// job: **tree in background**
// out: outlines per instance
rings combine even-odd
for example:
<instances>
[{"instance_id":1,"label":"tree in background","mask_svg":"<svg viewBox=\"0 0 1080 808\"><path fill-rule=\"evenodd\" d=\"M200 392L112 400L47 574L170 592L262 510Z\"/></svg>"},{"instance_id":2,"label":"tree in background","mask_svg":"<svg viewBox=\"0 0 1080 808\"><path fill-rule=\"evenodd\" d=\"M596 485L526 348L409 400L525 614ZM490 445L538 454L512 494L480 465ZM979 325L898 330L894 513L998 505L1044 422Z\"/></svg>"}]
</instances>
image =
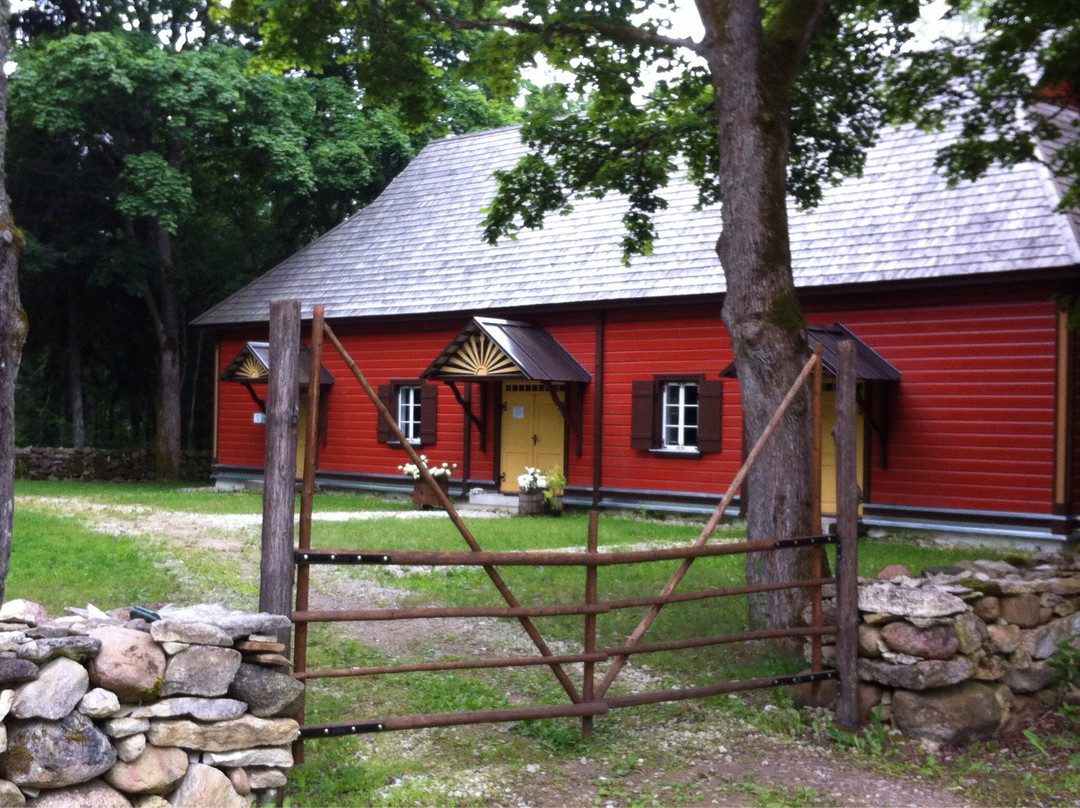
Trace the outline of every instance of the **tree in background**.
<instances>
[{"instance_id":1,"label":"tree in background","mask_svg":"<svg viewBox=\"0 0 1080 808\"><path fill-rule=\"evenodd\" d=\"M230 18L258 26L263 42L260 59L278 66L309 66L327 61L328 50L351 66L371 97L393 100L420 117L440 108L439 66L429 46L464 32L490 32L470 53L461 73L495 85L514 83L520 69L540 57L573 76L565 90L587 99L584 114L560 117L541 107L524 124L523 137L532 150L514 170L499 174L499 189L485 221L489 240L542 224L545 214L571 208L575 197L620 192L627 198L625 251L648 254L656 237L651 215L664 208L663 187L681 170L698 186L702 205L722 203L722 230L715 246L728 289L721 313L731 338L740 386L746 445L755 442L807 359L804 324L792 277L786 205L790 194L803 206L819 200L822 186L859 172L883 114L883 76L918 15L919 0L696 0L705 36L699 41L672 35L662 15L675 3L626 0L532 0L522 3L392 0L372 2L233 0ZM809 391L799 396L755 466L748 483L748 531L751 539L811 534L811 432ZM754 598L749 614L752 627L798 624L806 595L790 589ZM810 577L808 552L792 551L749 556L746 576L753 582Z\"/></svg>"},{"instance_id":2,"label":"tree in background","mask_svg":"<svg viewBox=\"0 0 1080 808\"><path fill-rule=\"evenodd\" d=\"M958 122L961 136L939 154L937 164L952 182L979 177L994 164L1007 166L1034 159L1045 161L1060 179L1063 190L1062 209L1080 205L1080 0L950 0L953 15L963 14L972 24L965 35L941 38L930 47L911 53L891 84L891 113L896 120L912 121L925 128L934 129Z\"/></svg>"},{"instance_id":3,"label":"tree in background","mask_svg":"<svg viewBox=\"0 0 1080 808\"><path fill-rule=\"evenodd\" d=\"M195 432L196 412L209 372L199 335L189 351L186 321L372 200L432 135L500 125L517 116L513 105L472 87L455 85L442 117L421 129L405 128L396 109L365 104L345 71L319 77L248 70L249 50L213 40L234 38L235 32L207 20L203 3L38 4L21 15L20 32L31 44L20 49L13 84L12 189L29 231L26 294L29 308L56 325L32 339L20 398L21 438L28 442L139 444L153 434L160 477L175 476L180 456L184 402L188 402L188 436ZM131 303L138 301L143 313L132 318Z\"/></svg>"},{"instance_id":4,"label":"tree in background","mask_svg":"<svg viewBox=\"0 0 1080 808\"><path fill-rule=\"evenodd\" d=\"M15 384L27 329L26 317L21 305L18 286L18 267L22 236L15 225L5 179L5 150L7 138L7 112L8 90L7 78L3 68L7 61L10 40L9 21L11 10L9 0L0 0L0 602L3 598L9 562L13 524L14 502L14 414Z\"/></svg>"}]
</instances>

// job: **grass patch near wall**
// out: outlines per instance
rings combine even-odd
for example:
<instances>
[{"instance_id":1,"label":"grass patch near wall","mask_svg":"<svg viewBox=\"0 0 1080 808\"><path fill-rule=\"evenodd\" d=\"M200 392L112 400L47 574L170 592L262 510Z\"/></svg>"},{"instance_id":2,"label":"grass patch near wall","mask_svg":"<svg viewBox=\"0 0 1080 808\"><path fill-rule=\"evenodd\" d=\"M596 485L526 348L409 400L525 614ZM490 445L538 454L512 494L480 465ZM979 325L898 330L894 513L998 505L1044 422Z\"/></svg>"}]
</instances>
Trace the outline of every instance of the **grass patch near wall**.
<instances>
[{"instance_id":1,"label":"grass patch near wall","mask_svg":"<svg viewBox=\"0 0 1080 808\"><path fill-rule=\"evenodd\" d=\"M106 505L150 507L184 512L214 514L256 514L262 511L263 494L261 490L242 490L234 491L218 490L208 487L193 487L190 483L158 482L99 482L28 480L16 480L15 491L17 496L60 498L75 497ZM326 492L315 495L313 508L320 512L339 511L402 510L412 507L406 500L394 500L368 494ZM299 496L295 505L299 512Z\"/></svg>"},{"instance_id":2,"label":"grass patch near wall","mask_svg":"<svg viewBox=\"0 0 1080 808\"><path fill-rule=\"evenodd\" d=\"M702 685L720 678L743 678L795 672L807 666L801 655L777 651L770 643L738 643L636 656L663 676ZM461 567L382 567L352 568L344 574L375 579L382 586L407 589L401 605L505 606L505 602L482 569ZM400 521L381 519L357 523L314 523L313 546L338 549L397 550L465 550L465 543L449 520ZM557 519L530 517L467 520L470 529L484 550L585 549L588 519L582 512ZM650 629L649 637L676 640L747 631L747 597L737 595L666 606ZM498 572L522 605L540 606L583 602L585 575L582 567L544 566L505 566ZM699 534L700 526L685 522L657 522L603 514L598 522L600 551L688 545ZM941 548L909 543L860 540L860 575L871 576L888 563L907 563L916 575L924 566L948 564L973 555L971 547ZM602 567L598 571L599 600L618 600L657 594L679 565L678 560ZM678 587L679 592L744 585L744 555L732 555L697 559ZM598 641L601 646L620 646L642 618L644 607L614 610L598 616ZM546 638L580 648L584 622L580 616L534 618ZM740 541L745 535L741 525L717 531L711 542ZM322 571L314 567L313 583Z\"/></svg>"},{"instance_id":3,"label":"grass patch near wall","mask_svg":"<svg viewBox=\"0 0 1080 808\"><path fill-rule=\"evenodd\" d=\"M84 606L89 602L104 609L170 599L180 589L180 580L170 569L169 558L162 548L154 542L135 537L107 535L90 529L78 518L22 509L16 511L9 572L5 592L5 599L25 598L41 603L53 614L59 614L65 606Z\"/></svg>"}]
</instances>

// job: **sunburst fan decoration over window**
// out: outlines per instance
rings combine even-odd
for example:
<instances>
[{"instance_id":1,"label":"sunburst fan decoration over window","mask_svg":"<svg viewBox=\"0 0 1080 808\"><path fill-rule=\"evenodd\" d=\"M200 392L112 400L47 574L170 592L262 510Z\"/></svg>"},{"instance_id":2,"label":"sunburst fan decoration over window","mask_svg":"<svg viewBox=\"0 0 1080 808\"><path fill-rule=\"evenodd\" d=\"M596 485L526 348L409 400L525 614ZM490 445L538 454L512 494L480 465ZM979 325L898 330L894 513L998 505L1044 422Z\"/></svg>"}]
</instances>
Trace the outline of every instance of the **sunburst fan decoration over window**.
<instances>
[{"instance_id":1,"label":"sunburst fan decoration over window","mask_svg":"<svg viewBox=\"0 0 1080 808\"><path fill-rule=\"evenodd\" d=\"M243 361L237 369L235 374L236 378L241 379L253 380L264 379L268 376L268 371L257 358L249 354Z\"/></svg>"},{"instance_id":2,"label":"sunburst fan decoration over window","mask_svg":"<svg viewBox=\"0 0 1080 808\"><path fill-rule=\"evenodd\" d=\"M518 373L518 368L497 345L482 332L470 334L468 340L446 361L442 372L454 374L477 376L505 375Z\"/></svg>"}]
</instances>

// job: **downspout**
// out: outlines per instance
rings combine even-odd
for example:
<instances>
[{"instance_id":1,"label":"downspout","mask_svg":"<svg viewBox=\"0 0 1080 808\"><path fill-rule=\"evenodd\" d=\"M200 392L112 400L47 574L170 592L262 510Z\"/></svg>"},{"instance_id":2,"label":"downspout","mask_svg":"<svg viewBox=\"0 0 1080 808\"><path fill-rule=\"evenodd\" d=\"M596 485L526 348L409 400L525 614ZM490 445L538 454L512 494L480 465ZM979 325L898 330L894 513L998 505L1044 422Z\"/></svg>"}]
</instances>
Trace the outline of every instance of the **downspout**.
<instances>
[{"instance_id":1,"label":"downspout","mask_svg":"<svg viewBox=\"0 0 1080 808\"><path fill-rule=\"evenodd\" d=\"M605 380L604 375L604 359L606 318L604 311L599 311L596 316L593 383L594 389L593 471L592 490L592 508L599 509L603 477L603 405Z\"/></svg>"},{"instance_id":2,"label":"downspout","mask_svg":"<svg viewBox=\"0 0 1080 808\"><path fill-rule=\"evenodd\" d=\"M471 443L473 422L469 416L471 412L473 385L469 380L465 385L465 400L466 406L463 410L464 423L463 434L462 465L462 496L467 496L469 480L471 475Z\"/></svg>"}]
</instances>

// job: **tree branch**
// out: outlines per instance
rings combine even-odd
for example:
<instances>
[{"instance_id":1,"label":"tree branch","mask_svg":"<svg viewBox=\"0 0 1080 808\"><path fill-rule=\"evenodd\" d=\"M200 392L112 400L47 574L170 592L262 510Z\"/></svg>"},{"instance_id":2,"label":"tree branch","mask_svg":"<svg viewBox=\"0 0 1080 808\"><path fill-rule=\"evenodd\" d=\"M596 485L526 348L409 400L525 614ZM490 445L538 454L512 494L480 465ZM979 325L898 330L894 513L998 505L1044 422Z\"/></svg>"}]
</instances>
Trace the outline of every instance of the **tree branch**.
<instances>
[{"instance_id":1,"label":"tree branch","mask_svg":"<svg viewBox=\"0 0 1080 808\"><path fill-rule=\"evenodd\" d=\"M762 55L768 61L772 77L787 92L794 84L799 70L821 18L828 4L828 0L784 0L764 28L762 36Z\"/></svg>"},{"instance_id":2,"label":"tree branch","mask_svg":"<svg viewBox=\"0 0 1080 808\"><path fill-rule=\"evenodd\" d=\"M507 18L478 18L464 19L440 12L427 0L416 0L418 6L422 8L429 17L455 30L469 30L497 28L501 27L524 33L578 33L580 26L594 31L616 41L641 43L686 49L703 56L702 46L691 38L677 38L634 26L618 24L599 19L583 19L572 24L557 24L533 23Z\"/></svg>"}]
</instances>

